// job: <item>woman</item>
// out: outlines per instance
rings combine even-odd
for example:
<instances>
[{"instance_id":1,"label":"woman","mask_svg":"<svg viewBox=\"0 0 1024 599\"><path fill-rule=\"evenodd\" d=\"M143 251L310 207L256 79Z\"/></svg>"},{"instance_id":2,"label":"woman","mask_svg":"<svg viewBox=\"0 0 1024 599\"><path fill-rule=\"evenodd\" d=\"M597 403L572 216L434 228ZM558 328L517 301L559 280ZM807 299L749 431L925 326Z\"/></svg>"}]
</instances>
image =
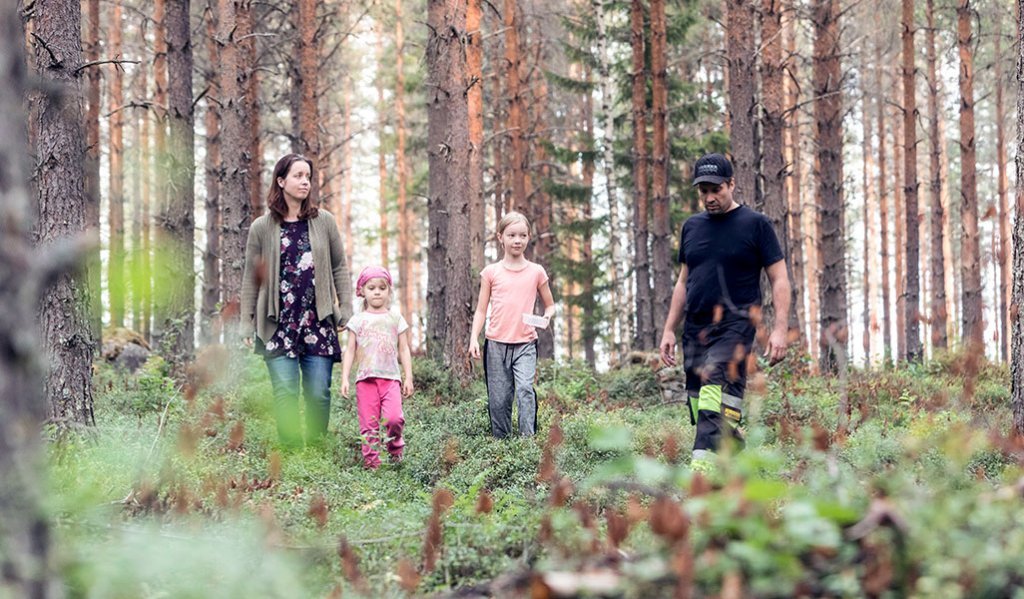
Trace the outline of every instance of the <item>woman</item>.
<instances>
[{"instance_id":1,"label":"woman","mask_svg":"<svg viewBox=\"0 0 1024 599\"><path fill-rule=\"evenodd\" d=\"M299 447L302 442L298 403L300 379L304 398L307 443L320 441L327 430L330 408L330 387L333 365L342 358L337 334L351 315L351 285L342 241L332 214L318 208L316 198L311 197L312 162L304 156L289 153L277 162L267 200L268 213L253 221L248 234L240 308L243 326L254 327L255 340L246 339L265 360L273 386L275 415L280 441L287 447Z\"/></svg>"}]
</instances>

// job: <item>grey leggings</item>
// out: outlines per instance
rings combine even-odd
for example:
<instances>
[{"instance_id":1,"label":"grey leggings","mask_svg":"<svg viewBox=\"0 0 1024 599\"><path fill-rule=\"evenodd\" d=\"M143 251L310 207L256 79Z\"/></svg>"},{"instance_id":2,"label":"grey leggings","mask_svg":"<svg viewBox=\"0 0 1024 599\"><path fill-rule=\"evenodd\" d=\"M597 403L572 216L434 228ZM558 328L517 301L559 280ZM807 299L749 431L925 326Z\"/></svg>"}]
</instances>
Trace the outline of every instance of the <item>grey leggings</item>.
<instances>
[{"instance_id":1,"label":"grey leggings","mask_svg":"<svg viewBox=\"0 0 1024 599\"><path fill-rule=\"evenodd\" d=\"M537 362L537 348L536 341L514 344L485 340L484 349L484 366L488 397L488 410L492 435L498 438L508 437L512 431L513 396L518 407L518 431L521 436L530 436L536 433L537 400L533 385Z\"/></svg>"}]
</instances>

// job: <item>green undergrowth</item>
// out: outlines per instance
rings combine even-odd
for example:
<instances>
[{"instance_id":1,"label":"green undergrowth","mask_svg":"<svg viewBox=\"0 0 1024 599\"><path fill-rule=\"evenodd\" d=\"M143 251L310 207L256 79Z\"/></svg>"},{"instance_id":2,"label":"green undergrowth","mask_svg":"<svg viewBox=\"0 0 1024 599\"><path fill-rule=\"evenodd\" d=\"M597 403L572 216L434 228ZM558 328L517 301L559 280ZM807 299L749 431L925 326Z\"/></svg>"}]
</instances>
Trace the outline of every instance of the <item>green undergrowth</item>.
<instances>
[{"instance_id":1,"label":"green undergrowth","mask_svg":"<svg viewBox=\"0 0 1024 599\"><path fill-rule=\"evenodd\" d=\"M942 356L925 366L870 372L853 370L843 379L810 376L802 366L770 371L763 389L748 390L745 451L720 460L712 472L695 476L688 461L694 433L683 404L664 401L653 372L644 366L596 374L583 364L540 364L539 436L496 441L489 434L483 382L461 388L440 365L418 358L413 369L418 392L406 402L406 460L371 473L361 467L354 401L333 395L330 436L319 446L285 452L277 442L266 370L257 357L203 353L191 387L176 386L157 358L133 376L98 367L95 430L51 444L49 506L57 523L58 557L71 597L180 597L417 596L476 590L516 596L514 572L545 585L554 574L608 571L611 589L578 592L633 597L671 596L684 585L699 597L738 587L742 596L1023 596L1024 568L1016 558L1024 548L1021 449L1009 436L1010 414L1006 368L984 365L976 370L959 355ZM440 524L440 542L431 543L431 530Z\"/></svg>"}]
</instances>

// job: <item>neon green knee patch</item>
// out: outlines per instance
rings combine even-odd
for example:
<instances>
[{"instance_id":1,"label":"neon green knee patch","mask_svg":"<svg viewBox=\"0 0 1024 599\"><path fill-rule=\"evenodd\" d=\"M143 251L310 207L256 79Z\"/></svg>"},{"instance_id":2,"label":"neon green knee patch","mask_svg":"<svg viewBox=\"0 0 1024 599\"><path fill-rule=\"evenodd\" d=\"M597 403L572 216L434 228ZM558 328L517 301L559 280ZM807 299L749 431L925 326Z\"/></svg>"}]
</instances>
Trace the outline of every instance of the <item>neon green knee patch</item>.
<instances>
[{"instance_id":1,"label":"neon green knee patch","mask_svg":"<svg viewBox=\"0 0 1024 599\"><path fill-rule=\"evenodd\" d=\"M705 410L717 413L721 413L722 399L722 387L719 385L705 385L701 387L698 402L698 410Z\"/></svg>"}]
</instances>

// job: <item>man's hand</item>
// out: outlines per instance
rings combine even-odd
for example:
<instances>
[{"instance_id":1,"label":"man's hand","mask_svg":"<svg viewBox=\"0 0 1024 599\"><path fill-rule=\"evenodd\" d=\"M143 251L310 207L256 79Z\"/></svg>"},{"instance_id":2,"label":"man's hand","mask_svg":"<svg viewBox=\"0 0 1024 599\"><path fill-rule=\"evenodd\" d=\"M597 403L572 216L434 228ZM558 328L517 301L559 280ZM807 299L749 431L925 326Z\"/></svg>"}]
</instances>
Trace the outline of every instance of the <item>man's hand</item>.
<instances>
[{"instance_id":1,"label":"man's hand","mask_svg":"<svg viewBox=\"0 0 1024 599\"><path fill-rule=\"evenodd\" d=\"M676 365L675 349L676 339L674 332L670 331L664 331L660 345L660 356L663 363L667 366L672 367Z\"/></svg>"},{"instance_id":2,"label":"man's hand","mask_svg":"<svg viewBox=\"0 0 1024 599\"><path fill-rule=\"evenodd\" d=\"M770 335L764 355L769 360L769 364L773 365L779 362L785 357L788 344L788 333L786 330L774 329Z\"/></svg>"}]
</instances>

